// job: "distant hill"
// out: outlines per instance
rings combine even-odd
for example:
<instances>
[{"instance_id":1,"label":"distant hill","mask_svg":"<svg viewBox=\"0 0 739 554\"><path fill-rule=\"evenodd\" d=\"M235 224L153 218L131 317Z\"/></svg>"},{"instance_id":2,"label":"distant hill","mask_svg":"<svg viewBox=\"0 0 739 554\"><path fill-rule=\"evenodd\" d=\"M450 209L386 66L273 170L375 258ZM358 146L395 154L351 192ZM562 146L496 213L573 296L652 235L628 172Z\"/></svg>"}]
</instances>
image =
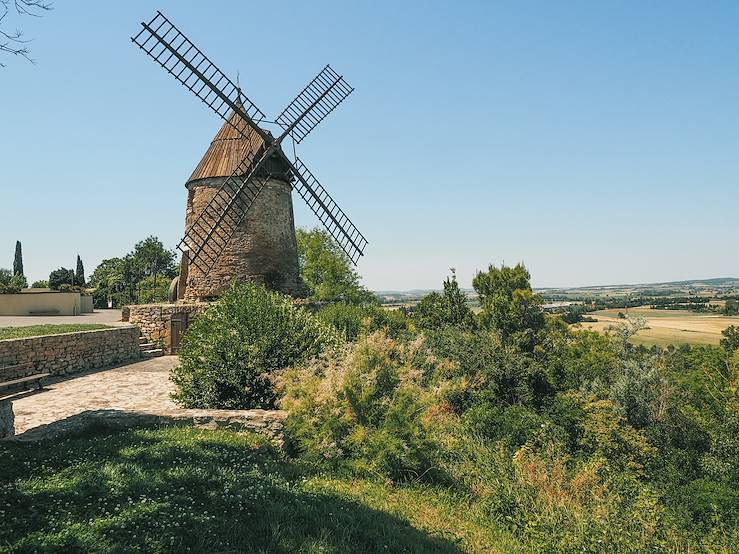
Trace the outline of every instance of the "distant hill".
<instances>
[{"instance_id":1,"label":"distant hill","mask_svg":"<svg viewBox=\"0 0 739 554\"><path fill-rule=\"evenodd\" d=\"M597 285L574 287L535 287L536 292L546 295L588 293L592 294L605 293L637 293L648 294L650 290L660 295L672 291L676 293L710 289L719 293L734 292L739 293L739 277L723 277L719 278L698 279L664 282L633 284L621 284ZM413 289L409 290L395 290L373 291L384 303L402 303L416 301L432 292L440 292L442 289ZM477 296L474 290L469 288L461 290L470 298Z\"/></svg>"}]
</instances>

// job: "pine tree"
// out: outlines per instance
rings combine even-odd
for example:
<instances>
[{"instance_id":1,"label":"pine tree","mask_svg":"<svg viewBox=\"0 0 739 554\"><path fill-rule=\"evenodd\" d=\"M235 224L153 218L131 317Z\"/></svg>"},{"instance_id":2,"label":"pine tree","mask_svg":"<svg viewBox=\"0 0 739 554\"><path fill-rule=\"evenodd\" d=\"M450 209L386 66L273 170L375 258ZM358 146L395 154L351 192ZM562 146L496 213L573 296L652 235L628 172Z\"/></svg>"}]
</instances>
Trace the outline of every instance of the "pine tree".
<instances>
[{"instance_id":1,"label":"pine tree","mask_svg":"<svg viewBox=\"0 0 739 554\"><path fill-rule=\"evenodd\" d=\"M24 274L23 264L22 257L22 249L20 241L16 241L14 262L13 265L13 274L23 276Z\"/></svg>"},{"instance_id":2,"label":"pine tree","mask_svg":"<svg viewBox=\"0 0 739 554\"><path fill-rule=\"evenodd\" d=\"M85 282L84 267L81 259L79 255L77 255L76 268L75 276L74 280L76 285L80 286L84 286Z\"/></svg>"}]
</instances>

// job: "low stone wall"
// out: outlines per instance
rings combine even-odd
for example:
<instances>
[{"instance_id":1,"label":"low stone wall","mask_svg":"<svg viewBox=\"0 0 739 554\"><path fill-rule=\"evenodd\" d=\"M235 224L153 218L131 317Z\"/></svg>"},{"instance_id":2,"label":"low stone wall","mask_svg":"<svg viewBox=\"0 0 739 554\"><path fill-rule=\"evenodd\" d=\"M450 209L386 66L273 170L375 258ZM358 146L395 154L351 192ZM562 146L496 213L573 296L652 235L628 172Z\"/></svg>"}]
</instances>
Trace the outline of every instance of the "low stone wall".
<instances>
[{"instance_id":1,"label":"low stone wall","mask_svg":"<svg viewBox=\"0 0 739 554\"><path fill-rule=\"evenodd\" d=\"M194 303L190 304L148 304L127 306L128 322L139 327L143 335L153 342L161 342L163 348L167 353L171 353L171 323L173 315L186 313L191 317L206 310L210 304L206 303Z\"/></svg>"},{"instance_id":2,"label":"low stone wall","mask_svg":"<svg viewBox=\"0 0 739 554\"><path fill-rule=\"evenodd\" d=\"M46 372L55 375L64 375L87 369L98 368L138 359L141 355L139 344L139 329L132 326L18 339L0 340L0 382L40 372ZM9 366L22 366L11 370Z\"/></svg>"},{"instance_id":3,"label":"low stone wall","mask_svg":"<svg viewBox=\"0 0 739 554\"><path fill-rule=\"evenodd\" d=\"M0 439L13 436L14 434L14 415L11 401L0 401Z\"/></svg>"},{"instance_id":4,"label":"low stone wall","mask_svg":"<svg viewBox=\"0 0 739 554\"><path fill-rule=\"evenodd\" d=\"M263 433L270 437L275 444L282 446L284 439L283 428L287 413L279 410L223 410L189 409L170 409L153 413L135 412L119 410L102 410L86 411L63 420L51 424L38 426L14 437L13 441L34 442L51 439L56 440L77 434L91 427L101 427L113 429L122 429L138 426L192 426L209 429L227 429L237 431L249 430Z\"/></svg>"}]
</instances>

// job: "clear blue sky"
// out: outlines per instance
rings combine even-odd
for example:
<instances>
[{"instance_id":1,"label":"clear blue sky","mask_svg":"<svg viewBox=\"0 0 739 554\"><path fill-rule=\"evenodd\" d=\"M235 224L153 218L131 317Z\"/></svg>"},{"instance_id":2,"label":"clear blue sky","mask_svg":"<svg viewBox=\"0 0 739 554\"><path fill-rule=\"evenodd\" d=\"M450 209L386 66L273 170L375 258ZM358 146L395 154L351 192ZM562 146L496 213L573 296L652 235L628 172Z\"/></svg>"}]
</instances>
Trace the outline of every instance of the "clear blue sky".
<instances>
[{"instance_id":1,"label":"clear blue sky","mask_svg":"<svg viewBox=\"0 0 739 554\"><path fill-rule=\"evenodd\" d=\"M357 89L303 144L299 153L371 242L358 269L371 289L437 288L452 266L467 287L474 272L492 263L525 261L537 286L624 283L739 275L739 5L735 2L279 2L57 2L44 18L22 21L38 65L11 58L0 72L0 267L11 265L15 239L23 241L26 274L35 281L61 265L72 267L79 251L89 275L101 259L126 254L136 241L154 233L173 249L183 232L186 180L222 122L131 43L128 37L160 8L230 76L240 72L243 89L269 115L276 115L328 61ZM314 226L316 220L295 196L297 225Z\"/></svg>"}]
</instances>

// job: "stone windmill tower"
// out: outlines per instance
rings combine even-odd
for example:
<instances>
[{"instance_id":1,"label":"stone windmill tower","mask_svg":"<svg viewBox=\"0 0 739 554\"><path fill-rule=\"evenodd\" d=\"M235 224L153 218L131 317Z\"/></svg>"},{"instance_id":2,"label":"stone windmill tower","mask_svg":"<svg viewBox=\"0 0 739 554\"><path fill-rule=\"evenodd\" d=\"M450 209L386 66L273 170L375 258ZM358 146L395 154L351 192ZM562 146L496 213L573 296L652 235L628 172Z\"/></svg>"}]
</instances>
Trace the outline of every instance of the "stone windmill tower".
<instances>
[{"instance_id":1,"label":"stone windmill tower","mask_svg":"<svg viewBox=\"0 0 739 554\"><path fill-rule=\"evenodd\" d=\"M172 295L190 302L216 298L233 281L256 281L288 293L297 293L299 285L297 257L291 191L296 190L354 264L363 253L367 240L297 155L290 159L282 149L283 140L291 141L296 146L354 90L328 64L273 121L282 130L276 138L259 124L267 121L265 114L201 51L161 13L157 13L131 40L149 56L222 118L225 122L187 183L188 193L185 235L178 246L183 255L183 265Z\"/></svg>"},{"instance_id":2,"label":"stone windmill tower","mask_svg":"<svg viewBox=\"0 0 739 554\"><path fill-rule=\"evenodd\" d=\"M273 156L259 177L269 177L262 190L213 265L205 271L196 265L189 266L186 261L182 266L178 284L178 297L187 301L207 300L218 296L234 279L240 282L254 281L285 293L295 295L299 292L298 261L294 222L290 168L278 156ZM264 145L259 141L248 141L236 129L238 114L234 111L216 135L186 184L188 191L185 228L190 228L199 217L210 217L204 211L246 155L253 155Z\"/></svg>"}]
</instances>

